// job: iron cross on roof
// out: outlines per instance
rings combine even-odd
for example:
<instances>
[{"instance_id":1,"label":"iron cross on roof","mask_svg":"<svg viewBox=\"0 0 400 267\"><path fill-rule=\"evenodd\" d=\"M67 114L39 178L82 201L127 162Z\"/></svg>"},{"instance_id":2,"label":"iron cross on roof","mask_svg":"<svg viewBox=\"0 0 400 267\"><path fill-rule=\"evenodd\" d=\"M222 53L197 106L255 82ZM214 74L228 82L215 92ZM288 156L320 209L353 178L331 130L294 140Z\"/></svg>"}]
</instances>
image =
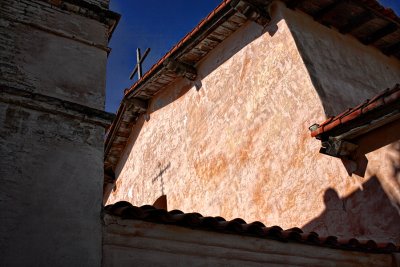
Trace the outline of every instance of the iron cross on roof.
<instances>
[{"instance_id":1,"label":"iron cross on roof","mask_svg":"<svg viewBox=\"0 0 400 267\"><path fill-rule=\"evenodd\" d=\"M137 48L136 52L137 56L137 63L134 69L130 75L130 79L131 81L133 77L136 73L137 71L138 75L138 80L140 80L142 76L142 64L145 59L149 53L150 52L150 48L147 48L144 53L143 56L144 57L141 57L140 48Z\"/></svg>"}]
</instances>

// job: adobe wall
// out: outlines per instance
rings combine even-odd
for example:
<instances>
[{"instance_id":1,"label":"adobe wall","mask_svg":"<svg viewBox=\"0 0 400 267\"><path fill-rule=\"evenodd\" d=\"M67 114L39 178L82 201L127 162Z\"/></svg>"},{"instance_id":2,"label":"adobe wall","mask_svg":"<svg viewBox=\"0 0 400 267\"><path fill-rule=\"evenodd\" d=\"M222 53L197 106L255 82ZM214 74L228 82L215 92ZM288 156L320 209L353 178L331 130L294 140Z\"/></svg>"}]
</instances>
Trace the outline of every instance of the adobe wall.
<instances>
[{"instance_id":1,"label":"adobe wall","mask_svg":"<svg viewBox=\"0 0 400 267\"><path fill-rule=\"evenodd\" d=\"M96 19L93 10L89 12L85 1L64 2L60 1L22 1L3 0L0 6L0 218L0 266L101 266L101 224L100 220L103 173L104 127L110 123L111 116L104 112L105 71L107 58L108 26ZM99 6L108 6L108 0L92 0L88 2Z\"/></svg>"},{"instance_id":2,"label":"adobe wall","mask_svg":"<svg viewBox=\"0 0 400 267\"><path fill-rule=\"evenodd\" d=\"M228 219L240 217L248 221L259 220L268 225L279 225L283 228L302 227L307 231L316 231L322 235L352 236L387 241L400 241L399 227L396 221L399 217L393 205L400 202L394 193L398 188L398 174L394 174L393 161L398 162L399 154L392 143L366 155L370 160L365 177L349 176L341 160L319 154L320 142L310 137L308 126L325 120L327 111L340 112L346 107L355 105L399 81L400 73L400 62L384 56L374 48L366 47L349 37L323 27L304 15L287 9L278 3L271 7L273 22L265 29L250 21L210 53L198 66L199 78L194 84L182 79L173 84L151 101L148 114L139 119L116 171L117 180L115 192L111 193L108 204L124 199L136 205L152 204L163 194L167 195L168 209L179 209L189 212L193 211L212 216L220 215ZM315 53L315 65L310 64L311 50ZM335 45L329 46L329 38L334 39ZM336 46L347 48L335 52Z\"/></svg>"},{"instance_id":3,"label":"adobe wall","mask_svg":"<svg viewBox=\"0 0 400 267\"><path fill-rule=\"evenodd\" d=\"M96 20L88 18L74 12L65 11L41 0L32 1L22 0L23 1L4 0L1 7L0 28L1 35L0 42L3 51L0 58L1 68L1 76L0 85L26 90L32 92L44 94L99 109L104 109L105 97L105 80L107 53L107 25ZM93 0L87 2L106 5L109 1L101 0Z\"/></svg>"},{"instance_id":4,"label":"adobe wall","mask_svg":"<svg viewBox=\"0 0 400 267\"><path fill-rule=\"evenodd\" d=\"M77 118L71 119L62 115L57 115L2 103L0 107L0 151L1 155L0 174L0 206L2 213L0 220L0 266L100 266L101 258L101 225L99 220L101 208L103 143L104 127L83 122Z\"/></svg>"}]
</instances>

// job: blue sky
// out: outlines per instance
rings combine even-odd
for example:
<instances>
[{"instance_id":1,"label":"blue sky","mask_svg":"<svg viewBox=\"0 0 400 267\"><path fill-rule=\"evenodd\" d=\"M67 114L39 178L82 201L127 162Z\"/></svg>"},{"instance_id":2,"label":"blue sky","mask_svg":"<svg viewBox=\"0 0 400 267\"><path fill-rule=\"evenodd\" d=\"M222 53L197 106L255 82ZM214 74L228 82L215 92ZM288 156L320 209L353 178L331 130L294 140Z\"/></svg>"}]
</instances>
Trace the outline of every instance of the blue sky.
<instances>
[{"instance_id":1,"label":"blue sky","mask_svg":"<svg viewBox=\"0 0 400 267\"><path fill-rule=\"evenodd\" d=\"M117 0L111 0L110 9L118 13L122 16L109 45L112 49L108 59L107 69L106 100L106 111L111 112L116 112L122 98L124 89L130 87L136 79L129 81L129 75L136 63L136 47L141 48L142 54L147 47L151 47L151 51L143 65L143 74L178 42L183 36L194 28L198 23L202 19L219 4L221 0ZM400 0L381 0L382 5L393 8L400 15Z\"/></svg>"}]
</instances>

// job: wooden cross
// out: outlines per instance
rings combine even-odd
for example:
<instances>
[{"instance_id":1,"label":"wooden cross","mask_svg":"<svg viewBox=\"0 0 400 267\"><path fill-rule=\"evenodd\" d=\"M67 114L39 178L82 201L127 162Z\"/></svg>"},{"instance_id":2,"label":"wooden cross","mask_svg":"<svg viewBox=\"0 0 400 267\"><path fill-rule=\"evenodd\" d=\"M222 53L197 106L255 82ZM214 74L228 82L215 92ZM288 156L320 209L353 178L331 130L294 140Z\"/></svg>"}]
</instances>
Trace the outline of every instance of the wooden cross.
<instances>
[{"instance_id":1,"label":"wooden cross","mask_svg":"<svg viewBox=\"0 0 400 267\"><path fill-rule=\"evenodd\" d=\"M134 69L130 75L130 79L131 81L133 77L136 73L137 71L138 75L138 80L140 80L142 76L142 64L145 59L149 53L150 52L150 48L147 48L144 53L143 57L141 57L140 48L137 48L136 52L137 56L137 63Z\"/></svg>"}]
</instances>

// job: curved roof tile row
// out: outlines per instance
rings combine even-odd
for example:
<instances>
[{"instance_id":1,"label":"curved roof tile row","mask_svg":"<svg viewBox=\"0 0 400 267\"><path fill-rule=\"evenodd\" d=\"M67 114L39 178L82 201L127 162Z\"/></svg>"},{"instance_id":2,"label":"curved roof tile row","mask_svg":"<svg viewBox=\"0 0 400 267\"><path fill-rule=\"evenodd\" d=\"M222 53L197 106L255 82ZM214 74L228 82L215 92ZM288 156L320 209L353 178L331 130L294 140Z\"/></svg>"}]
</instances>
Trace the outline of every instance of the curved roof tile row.
<instances>
[{"instance_id":1,"label":"curved roof tile row","mask_svg":"<svg viewBox=\"0 0 400 267\"><path fill-rule=\"evenodd\" d=\"M321 237L315 232L304 233L301 229L297 227L285 230L278 226L266 226L261 222L257 221L249 223L240 218L233 219L228 221L221 217L204 216L198 213L185 213L179 210L175 210L167 211L163 209L158 209L150 205L146 205L139 207L133 206L130 202L122 201L105 207L105 213L128 220L140 220L155 223L188 227L193 229L248 236L271 239L283 242L292 242L338 249L377 253L387 253L400 252L400 248L392 243L378 243L372 240L359 240L355 238L345 239L340 239L335 236Z\"/></svg>"},{"instance_id":2,"label":"curved roof tile row","mask_svg":"<svg viewBox=\"0 0 400 267\"><path fill-rule=\"evenodd\" d=\"M341 128L344 130L349 130L351 128L358 127L360 123L355 124L354 122L368 116L369 118L361 123L368 123L373 120L386 115L393 112L396 108L393 104L397 104L397 109L399 109L400 99L400 84L396 84L393 88L389 88L385 90L371 99L368 99L364 102L353 108L350 108L338 115L329 118L325 121L320 124L315 124L317 127L311 131L311 136L314 137L321 138L322 135L327 135L332 132ZM347 126L348 129L343 128ZM376 113L375 117L373 113Z\"/></svg>"}]
</instances>

